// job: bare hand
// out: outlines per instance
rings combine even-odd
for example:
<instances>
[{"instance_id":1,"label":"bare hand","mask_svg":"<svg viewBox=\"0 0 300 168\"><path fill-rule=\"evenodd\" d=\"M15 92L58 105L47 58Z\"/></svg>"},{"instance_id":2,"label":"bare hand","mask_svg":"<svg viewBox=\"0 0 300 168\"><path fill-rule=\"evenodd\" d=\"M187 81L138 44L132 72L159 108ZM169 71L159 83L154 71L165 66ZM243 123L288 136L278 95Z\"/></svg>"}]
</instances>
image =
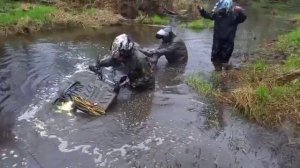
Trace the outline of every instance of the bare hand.
<instances>
[{"instance_id":1,"label":"bare hand","mask_svg":"<svg viewBox=\"0 0 300 168\"><path fill-rule=\"evenodd\" d=\"M233 8L234 12L243 12L245 10L243 8L239 6L236 6Z\"/></svg>"},{"instance_id":2,"label":"bare hand","mask_svg":"<svg viewBox=\"0 0 300 168\"><path fill-rule=\"evenodd\" d=\"M202 10L203 8L201 4L198 4L197 7L198 10Z\"/></svg>"}]
</instances>

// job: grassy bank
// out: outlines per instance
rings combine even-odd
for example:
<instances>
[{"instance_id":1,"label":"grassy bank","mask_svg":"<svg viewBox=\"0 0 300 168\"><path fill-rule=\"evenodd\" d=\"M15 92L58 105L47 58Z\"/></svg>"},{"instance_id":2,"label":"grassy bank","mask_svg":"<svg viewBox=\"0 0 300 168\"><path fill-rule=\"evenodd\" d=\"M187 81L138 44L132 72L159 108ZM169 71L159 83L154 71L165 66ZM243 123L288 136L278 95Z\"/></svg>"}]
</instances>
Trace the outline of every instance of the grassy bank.
<instances>
[{"instance_id":1,"label":"grassy bank","mask_svg":"<svg viewBox=\"0 0 300 168\"><path fill-rule=\"evenodd\" d=\"M233 69L231 72L220 75L220 81L226 81L226 84L229 89L224 92L220 92L220 88L216 88L210 87L214 84L200 76L193 76L188 79L188 83L198 91L203 94L210 94L218 100L229 104L235 107L238 113L253 121L266 126L275 126L287 121L299 126L300 126L300 52L299 48L300 44L300 28L285 35L279 36L278 41L273 45L269 52L286 55L287 59L282 62L284 63L271 64L266 60L259 59L254 62L249 64L239 71Z\"/></svg>"},{"instance_id":2,"label":"grassy bank","mask_svg":"<svg viewBox=\"0 0 300 168\"><path fill-rule=\"evenodd\" d=\"M147 16L141 15L136 19L137 21L137 23L143 24L158 25L168 25L170 22L170 18L162 16L156 15L149 17L151 16Z\"/></svg>"},{"instance_id":3,"label":"grassy bank","mask_svg":"<svg viewBox=\"0 0 300 168\"><path fill-rule=\"evenodd\" d=\"M55 7L40 5L27 5L27 7L24 5L19 4L19 5L16 4L15 9L12 9L4 13L0 13L0 26L10 26L15 25L25 20L29 20L35 23L43 24L44 23L48 22L50 19L50 14L54 13L57 9Z\"/></svg>"},{"instance_id":4,"label":"grassy bank","mask_svg":"<svg viewBox=\"0 0 300 168\"><path fill-rule=\"evenodd\" d=\"M115 14L109 10L102 10L94 8L84 9L70 9L66 3L58 0L59 4L48 5L25 3L13 2L8 1L4 2L0 2L0 34L5 35L9 34L22 33L29 33L32 31L37 31L43 29L52 29L69 27L73 27L94 28L99 27L103 25L108 25L117 24L121 21L121 16Z\"/></svg>"},{"instance_id":5,"label":"grassy bank","mask_svg":"<svg viewBox=\"0 0 300 168\"><path fill-rule=\"evenodd\" d=\"M185 23L187 24L182 24L182 26L190 29L197 30L201 30L209 28L213 28L214 24L212 21L204 19L198 19L200 20L196 20L189 22Z\"/></svg>"},{"instance_id":6,"label":"grassy bank","mask_svg":"<svg viewBox=\"0 0 300 168\"><path fill-rule=\"evenodd\" d=\"M255 0L257 1L252 1L252 7L255 8L260 8L269 9L265 11L271 15L278 17L282 17L289 20L293 23L300 25L299 21L300 17L299 11L300 7L300 1L296 0L286 0L282 1L266 0Z\"/></svg>"}]
</instances>

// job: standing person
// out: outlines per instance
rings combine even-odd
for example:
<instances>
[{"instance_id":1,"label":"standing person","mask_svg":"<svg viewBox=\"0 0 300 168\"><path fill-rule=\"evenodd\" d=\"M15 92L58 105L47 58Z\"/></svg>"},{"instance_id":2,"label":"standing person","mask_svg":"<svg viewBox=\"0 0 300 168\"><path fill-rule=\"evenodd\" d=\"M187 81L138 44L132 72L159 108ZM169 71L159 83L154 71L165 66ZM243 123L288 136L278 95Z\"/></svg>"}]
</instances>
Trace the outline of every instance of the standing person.
<instances>
[{"instance_id":1,"label":"standing person","mask_svg":"<svg viewBox=\"0 0 300 168\"><path fill-rule=\"evenodd\" d=\"M164 55L168 62L168 63L172 64L177 63L186 63L188 59L188 54L186 46L183 40L178 37L172 32L172 28L171 27L167 27L163 29L161 29L156 33L156 37L157 39L161 39L162 41L161 45L156 49L148 51L146 50L140 49L141 52L150 57L152 57L152 63L156 65L159 58Z\"/></svg>"},{"instance_id":2,"label":"standing person","mask_svg":"<svg viewBox=\"0 0 300 168\"><path fill-rule=\"evenodd\" d=\"M132 88L137 89L150 89L154 87L155 80L153 72L151 66L151 64L148 57L147 57L142 53L136 49L135 44L126 34L122 34L117 36L114 41L111 48L111 56L107 57L97 62L96 66L89 66L89 70L96 72L101 67L105 67L114 66L112 67L120 66L124 66L127 76L127 78L122 77L119 83L121 84L125 82L129 84ZM114 89L118 89L118 87Z\"/></svg>"},{"instance_id":3,"label":"standing person","mask_svg":"<svg viewBox=\"0 0 300 168\"><path fill-rule=\"evenodd\" d=\"M211 59L216 71L222 71L222 66L225 69L229 69L228 63L233 51L234 47L234 41L238 25L246 20L247 17L244 12L244 9L238 6L233 7L233 3L232 0L219 0L216 4L212 11L213 12L209 12L205 11L203 7L199 4L197 7L202 17L209 19L214 20L214 32Z\"/></svg>"}]
</instances>

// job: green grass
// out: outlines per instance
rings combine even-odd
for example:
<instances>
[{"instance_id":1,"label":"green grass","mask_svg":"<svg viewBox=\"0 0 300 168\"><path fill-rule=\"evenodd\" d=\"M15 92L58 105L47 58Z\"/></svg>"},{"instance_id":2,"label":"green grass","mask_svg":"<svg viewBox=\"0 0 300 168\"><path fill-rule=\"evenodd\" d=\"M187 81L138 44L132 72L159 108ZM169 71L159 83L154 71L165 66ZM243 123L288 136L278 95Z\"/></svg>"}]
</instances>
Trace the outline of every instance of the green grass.
<instances>
[{"instance_id":1,"label":"green grass","mask_svg":"<svg viewBox=\"0 0 300 168\"><path fill-rule=\"evenodd\" d=\"M12 2L8 0L0 0L0 13L4 13L17 8L19 7L19 3L15 2Z\"/></svg>"},{"instance_id":2,"label":"green grass","mask_svg":"<svg viewBox=\"0 0 300 168\"><path fill-rule=\"evenodd\" d=\"M87 9L85 12L90 16L94 15L96 13L96 9L94 8L89 8L91 9Z\"/></svg>"},{"instance_id":3,"label":"green grass","mask_svg":"<svg viewBox=\"0 0 300 168\"><path fill-rule=\"evenodd\" d=\"M212 93L213 89L213 85L208 81L204 79L205 78L199 75L192 75L190 76L189 76L187 80L187 84L191 86L199 93L207 95L211 93Z\"/></svg>"},{"instance_id":4,"label":"green grass","mask_svg":"<svg viewBox=\"0 0 300 168\"><path fill-rule=\"evenodd\" d=\"M282 52L288 55L293 54L291 53L298 54L299 54L300 38L300 28L297 29L285 35L283 35L278 38L279 40L275 47L277 50L278 51Z\"/></svg>"},{"instance_id":5,"label":"green grass","mask_svg":"<svg viewBox=\"0 0 300 168\"><path fill-rule=\"evenodd\" d=\"M255 71L258 72L263 72L267 69L268 65L265 60L261 59L259 59L255 61L253 65Z\"/></svg>"},{"instance_id":6,"label":"green grass","mask_svg":"<svg viewBox=\"0 0 300 168\"><path fill-rule=\"evenodd\" d=\"M35 23L41 23L41 24L46 22L50 20L49 14L50 14L56 11L56 8L51 6L38 5L27 11L23 11L23 10L19 8L13 9L5 13L0 13L0 26L8 26L16 24L20 21L26 19L24 20L29 20Z\"/></svg>"},{"instance_id":7,"label":"green grass","mask_svg":"<svg viewBox=\"0 0 300 168\"><path fill-rule=\"evenodd\" d=\"M285 60L283 67L282 67L284 72L292 71L293 70L300 69L300 57L299 53L298 55L294 55L292 54L287 58L289 59Z\"/></svg>"},{"instance_id":8,"label":"green grass","mask_svg":"<svg viewBox=\"0 0 300 168\"><path fill-rule=\"evenodd\" d=\"M151 19L153 23L153 24L158 25L165 25L169 24L169 18L165 17L157 16L159 15L154 15Z\"/></svg>"},{"instance_id":9,"label":"green grass","mask_svg":"<svg viewBox=\"0 0 300 168\"><path fill-rule=\"evenodd\" d=\"M292 16L292 19L298 20L299 22L300 18L300 14L296 14Z\"/></svg>"},{"instance_id":10,"label":"green grass","mask_svg":"<svg viewBox=\"0 0 300 168\"><path fill-rule=\"evenodd\" d=\"M147 16L139 15L138 19L137 17L137 22L142 24L146 24L161 25L168 25L170 23L170 19L168 17L164 17L157 15L155 15L151 17Z\"/></svg>"},{"instance_id":11,"label":"green grass","mask_svg":"<svg viewBox=\"0 0 300 168\"><path fill-rule=\"evenodd\" d=\"M289 86L276 86L271 89L270 96L271 97L274 99L276 99L281 98L286 96L291 95L297 90L297 85L293 85L293 87Z\"/></svg>"},{"instance_id":12,"label":"green grass","mask_svg":"<svg viewBox=\"0 0 300 168\"><path fill-rule=\"evenodd\" d=\"M196 20L194 21L188 22L186 27L194 30L202 30L207 28L211 28L215 25L214 24L212 21L203 19L198 19L200 20Z\"/></svg>"},{"instance_id":13,"label":"green grass","mask_svg":"<svg viewBox=\"0 0 300 168\"><path fill-rule=\"evenodd\" d=\"M260 103L263 103L269 101L271 98L271 96L270 96L268 88L264 86L259 86L258 88L257 86L256 93L257 97Z\"/></svg>"}]
</instances>

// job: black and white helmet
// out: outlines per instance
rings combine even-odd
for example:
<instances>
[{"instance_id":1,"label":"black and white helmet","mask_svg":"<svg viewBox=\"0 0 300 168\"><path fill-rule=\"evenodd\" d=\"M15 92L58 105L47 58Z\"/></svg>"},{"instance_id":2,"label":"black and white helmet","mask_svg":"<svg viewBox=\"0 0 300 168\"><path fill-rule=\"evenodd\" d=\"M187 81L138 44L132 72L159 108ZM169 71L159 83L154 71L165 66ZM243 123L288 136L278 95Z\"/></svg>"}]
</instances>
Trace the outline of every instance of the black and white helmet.
<instances>
[{"instance_id":1,"label":"black and white helmet","mask_svg":"<svg viewBox=\"0 0 300 168\"><path fill-rule=\"evenodd\" d=\"M125 55L131 54L132 51L134 47L134 41L133 43L127 34L122 34L118 36L114 39L114 40L111 47L112 57L117 58L118 58L123 54L127 54Z\"/></svg>"},{"instance_id":2,"label":"black and white helmet","mask_svg":"<svg viewBox=\"0 0 300 168\"><path fill-rule=\"evenodd\" d=\"M159 30L156 34L156 38L159 39L165 38L169 36L170 36L170 35L172 32L172 27L168 26L164 28Z\"/></svg>"}]
</instances>

